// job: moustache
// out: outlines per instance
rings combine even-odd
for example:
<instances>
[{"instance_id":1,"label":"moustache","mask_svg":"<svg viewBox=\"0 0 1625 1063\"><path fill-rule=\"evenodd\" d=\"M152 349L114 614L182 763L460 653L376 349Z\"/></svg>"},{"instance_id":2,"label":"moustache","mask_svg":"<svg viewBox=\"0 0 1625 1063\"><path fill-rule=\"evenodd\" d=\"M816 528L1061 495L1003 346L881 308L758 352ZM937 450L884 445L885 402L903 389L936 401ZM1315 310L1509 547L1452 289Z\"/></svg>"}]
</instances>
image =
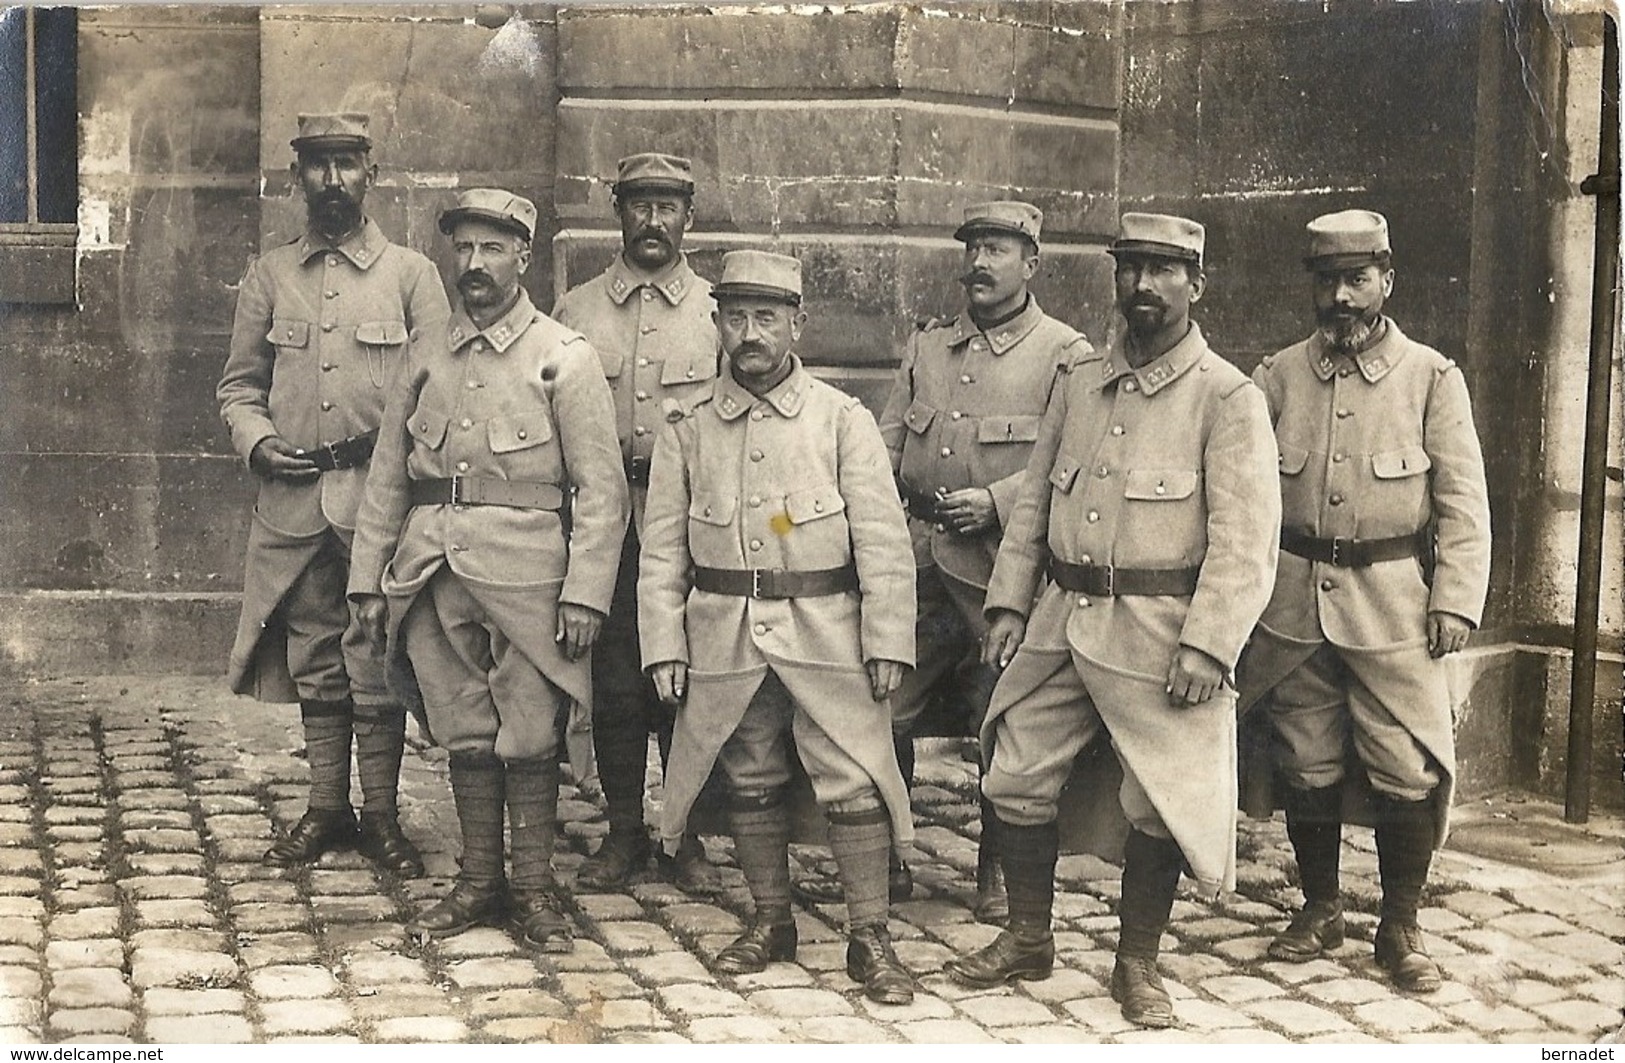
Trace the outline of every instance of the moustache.
<instances>
[{"instance_id":1,"label":"moustache","mask_svg":"<svg viewBox=\"0 0 1625 1063\"><path fill-rule=\"evenodd\" d=\"M471 270L461 275L457 281L458 287L482 285L487 286L494 286L495 280L488 274L481 270Z\"/></svg>"},{"instance_id":2,"label":"moustache","mask_svg":"<svg viewBox=\"0 0 1625 1063\"><path fill-rule=\"evenodd\" d=\"M1125 309L1147 308L1152 309L1166 309L1166 304L1161 300L1152 296L1137 296L1125 302Z\"/></svg>"},{"instance_id":3,"label":"moustache","mask_svg":"<svg viewBox=\"0 0 1625 1063\"><path fill-rule=\"evenodd\" d=\"M669 240L666 233L662 230L658 229L646 229L640 231L635 238L637 240L654 240L664 244L669 244Z\"/></svg>"},{"instance_id":4,"label":"moustache","mask_svg":"<svg viewBox=\"0 0 1625 1063\"><path fill-rule=\"evenodd\" d=\"M970 286L976 284L992 285L996 282L992 275L984 271L974 270L961 275L960 282L963 286Z\"/></svg>"},{"instance_id":5,"label":"moustache","mask_svg":"<svg viewBox=\"0 0 1625 1063\"><path fill-rule=\"evenodd\" d=\"M736 355L759 354L766 355L769 351L766 345L757 341L746 341L735 348L733 353Z\"/></svg>"}]
</instances>

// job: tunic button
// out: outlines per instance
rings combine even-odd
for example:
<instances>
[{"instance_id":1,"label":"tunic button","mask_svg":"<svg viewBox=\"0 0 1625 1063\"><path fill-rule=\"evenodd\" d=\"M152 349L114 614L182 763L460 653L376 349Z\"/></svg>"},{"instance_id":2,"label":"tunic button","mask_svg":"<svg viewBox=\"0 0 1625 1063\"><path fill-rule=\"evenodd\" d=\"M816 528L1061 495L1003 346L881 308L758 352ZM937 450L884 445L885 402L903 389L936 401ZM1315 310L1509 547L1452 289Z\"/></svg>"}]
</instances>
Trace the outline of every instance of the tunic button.
<instances>
[{"instance_id":1,"label":"tunic button","mask_svg":"<svg viewBox=\"0 0 1625 1063\"><path fill-rule=\"evenodd\" d=\"M644 325L639 328L640 334L646 335L655 331L655 327L650 325Z\"/></svg>"},{"instance_id":2,"label":"tunic button","mask_svg":"<svg viewBox=\"0 0 1625 1063\"><path fill-rule=\"evenodd\" d=\"M1345 497L1338 493L1333 493L1328 500L1330 504L1334 506L1341 505Z\"/></svg>"},{"instance_id":3,"label":"tunic button","mask_svg":"<svg viewBox=\"0 0 1625 1063\"><path fill-rule=\"evenodd\" d=\"M819 501L814 501L814 508L815 512L822 512L824 508L823 502Z\"/></svg>"},{"instance_id":4,"label":"tunic button","mask_svg":"<svg viewBox=\"0 0 1625 1063\"><path fill-rule=\"evenodd\" d=\"M331 322L323 323L321 327L323 332L332 332L336 328L335 324Z\"/></svg>"},{"instance_id":5,"label":"tunic button","mask_svg":"<svg viewBox=\"0 0 1625 1063\"><path fill-rule=\"evenodd\" d=\"M528 432L524 429L519 429L516 433L517 437L522 440L528 438Z\"/></svg>"},{"instance_id":6,"label":"tunic button","mask_svg":"<svg viewBox=\"0 0 1625 1063\"><path fill-rule=\"evenodd\" d=\"M1335 411L1338 418L1346 418L1352 415L1352 411L1345 408L1341 408Z\"/></svg>"},{"instance_id":7,"label":"tunic button","mask_svg":"<svg viewBox=\"0 0 1625 1063\"><path fill-rule=\"evenodd\" d=\"M1332 457L1333 463L1342 463L1345 459L1345 455L1341 453L1335 453Z\"/></svg>"},{"instance_id":8,"label":"tunic button","mask_svg":"<svg viewBox=\"0 0 1625 1063\"><path fill-rule=\"evenodd\" d=\"M752 495L749 499L749 505L754 508L759 508L762 504L763 501L760 495Z\"/></svg>"},{"instance_id":9,"label":"tunic button","mask_svg":"<svg viewBox=\"0 0 1625 1063\"><path fill-rule=\"evenodd\" d=\"M458 461L456 464L456 468L458 472L466 472L471 467L467 461Z\"/></svg>"},{"instance_id":10,"label":"tunic button","mask_svg":"<svg viewBox=\"0 0 1625 1063\"><path fill-rule=\"evenodd\" d=\"M1158 483L1154 490L1157 495L1164 495L1166 491L1165 485L1162 483Z\"/></svg>"},{"instance_id":11,"label":"tunic button","mask_svg":"<svg viewBox=\"0 0 1625 1063\"><path fill-rule=\"evenodd\" d=\"M331 411L334 407L334 403L327 401L321 402L321 408L325 411Z\"/></svg>"},{"instance_id":12,"label":"tunic button","mask_svg":"<svg viewBox=\"0 0 1625 1063\"><path fill-rule=\"evenodd\" d=\"M1092 606L1092 602L1088 598L1080 596L1077 600L1077 605L1079 608Z\"/></svg>"},{"instance_id":13,"label":"tunic button","mask_svg":"<svg viewBox=\"0 0 1625 1063\"><path fill-rule=\"evenodd\" d=\"M1109 470L1107 466L1101 465L1096 471L1097 478L1107 478L1109 474Z\"/></svg>"},{"instance_id":14,"label":"tunic button","mask_svg":"<svg viewBox=\"0 0 1625 1063\"><path fill-rule=\"evenodd\" d=\"M1132 393L1137 390L1137 385L1135 381L1129 380L1124 383L1123 388L1124 391Z\"/></svg>"},{"instance_id":15,"label":"tunic button","mask_svg":"<svg viewBox=\"0 0 1625 1063\"><path fill-rule=\"evenodd\" d=\"M646 288L641 292L641 298L645 301L650 301L653 297L653 292Z\"/></svg>"},{"instance_id":16,"label":"tunic button","mask_svg":"<svg viewBox=\"0 0 1625 1063\"><path fill-rule=\"evenodd\" d=\"M472 419L464 417L460 422L460 427L466 430L472 428L473 423Z\"/></svg>"},{"instance_id":17,"label":"tunic button","mask_svg":"<svg viewBox=\"0 0 1625 1063\"><path fill-rule=\"evenodd\" d=\"M331 371L335 368L335 364L330 362L325 362L321 364L322 371Z\"/></svg>"},{"instance_id":18,"label":"tunic button","mask_svg":"<svg viewBox=\"0 0 1625 1063\"><path fill-rule=\"evenodd\" d=\"M453 544L450 548L453 552L462 552L465 548L461 545L457 544ZM455 507L460 510L463 507Z\"/></svg>"},{"instance_id":19,"label":"tunic button","mask_svg":"<svg viewBox=\"0 0 1625 1063\"><path fill-rule=\"evenodd\" d=\"M635 397L637 401L646 401L649 397L648 392L640 390L635 393Z\"/></svg>"},{"instance_id":20,"label":"tunic button","mask_svg":"<svg viewBox=\"0 0 1625 1063\"><path fill-rule=\"evenodd\" d=\"M765 635L769 630L768 626L764 623L756 623L753 628L754 633L758 635Z\"/></svg>"},{"instance_id":21,"label":"tunic button","mask_svg":"<svg viewBox=\"0 0 1625 1063\"><path fill-rule=\"evenodd\" d=\"M634 435L641 437L647 434L647 429L643 426L636 426L634 429Z\"/></svg>"},{"instance_id":22,"label":"tunic button","mask_svg":"<svg viewBox=\"0 0 1625 1063\"><path fill-rule=\"evenodd\" d=\"M324 292L324 297L328 299L335 299L339 294L336 290L328 290Z\"/></svg>"},{"instance_id":23,"label":"tunic button","mask_svg":"<svg viewBox=\"0 0 1625 1063\"><path fill-rule=\"evenodd\" d=\"M1319 586L1322 591L1329 591L1335 588L1336 586L1335 582L1329 579L1322 580Z\"/></svg>"},{"instance_id":24,"label":"tunic button","mask_svg":"<svg viewBox=\"0 0 1625 1063\"><path fill-rule=\"evenodd\" d=\"M759 410L751 411L750 418L753 421L760 422L764 417L763 412Z\"/></svg>"},{"instance_id":25,"label":"tunic button","mask_svg":"<svg viewBox=\"0 0 1625 1063\"><path fill-rule=\"evenodd\" d=\"M951 412L950 417L954 420L960 420L963 416L962 412L957 410Z\"/></svg>"},{"instance_id":26,"label":"tunic button","mask_svg":"<svg viewBox=\"0 0 1625 1063\"><path fill-rule=\"evenodd\" d=\"M1086 520L1090 523L1094 523L1098 522L1100 518L1100 514L1096 511L1090 510L1086 516Z\"/></svg>"},{"instance_id":27,"label":"tunic button","mask_svg":"<svg viewBox=\"0 0 1625 1063\"><path fill-rule=\"evenodd\" d=\"M752 539L749 544L751 551L757 551L761 549L763 544L760 540Z\"/></svg>"},{"instance_id":28,"label":"tunic button","mask_svg":"<svg viewBox=\"0 0 1625 1063\"><path fill-rule=\"evenodd\" d=\"M1080 557L1078 564L1087 565L1092 563L1091 555L1085 554Z\"/></svg>"},{"instance_id":29,"label":"tunic button","mask_svg":"<svg viewBox=\"0 0 1625 1063\"><path fill-rule=\"evenodd\" d=\"M765 456L763 452L759 450L753 450L750 454L750 459L754 462L760 462Z\"/></svg>"},{"instance_id":30,"label":"tunic button","mask_svg":"<svg viewBox=\"0 0 1625 1063\"><path fill-rule=\"evenodd\" d=\"M968 374L962 374L959 380L961 384L968 384L972 382L972 377Z\"/></svg>"},{"instance_id":31,"label":"tunic button","mask_svg":"<svg viewBox=\"0 0 1625 1063\"><path fill-rule=\"evenodd\" d=\"M708 506L704 508L704 515L709 516L712 514L712 507Z\"/></svg>"},{"instance_id":32,"label":"tunic button","mask_svg":"<svg viewBox=\"0 0 1625 1063\"><path fill-rule=\"evenodd\" d=\"M944 446L940 451L940 456L944 458L950 457L953 452L951 448Z\"/></svg>"},{"instance_id":33,"label":"tunic button","mask_svg":"<svg viewBox=\"0 0 1625 1063\"><path fill-rule=\"evenodd\" d=\"M1347 377L1351 374L1352 370L1345 368L1338 371L1338 375L1341 377Z\"/></svg>"},{"instance_id":34,"label":"tunic button","mask_svg":"<svg viewBox=\"0 0 1625 1063\"><path fill-rule=\"evenodd\" d=\"M640 357L637 361L637 365L640 367L647 367L649 364L649 359L645 357Z\"/></svg>"},{"instance_id":35,"label":"tunic button","mask_svg":"<svg viewBox=\"0 0 1625 1063\"><path fill-rule=\"evenodd\" d=\"M693 378L695 375L695 370L690 366L685 372L685 377L689 378Z\"/></svg>"},{"instance_id":36,"label":"tunic button","mask_svg":"<svg viewBox=\"0 0 1625 1063\"><path fill-rule=\"evenodd\" d=\"M476 389L480 386L479 382L472 380L467 380L465 386L466 388L471 390Z\"/></svg>"},{"instance_id":37,"label":"tunic button","mask_svg":"<svg viewBox=\"0 0 1625 1063\"><path fill-rule=\"evenodd\" d=\"M336 267L338 264L338 258L334 255L329 255L326 259L326 264L330 267Z\"/></svg>"},{"instance_id":38,"label":"tunic button","mask_svg":"<svg viewBox=\"0 0 1625 1063\"><path fill-rule=\"evenodd\" d=\"M1122 436L1124 433L1124 427L1121 425L1113 425L1111 429L1111 434L1114 436Z\"/></svg>"}]
</instances>

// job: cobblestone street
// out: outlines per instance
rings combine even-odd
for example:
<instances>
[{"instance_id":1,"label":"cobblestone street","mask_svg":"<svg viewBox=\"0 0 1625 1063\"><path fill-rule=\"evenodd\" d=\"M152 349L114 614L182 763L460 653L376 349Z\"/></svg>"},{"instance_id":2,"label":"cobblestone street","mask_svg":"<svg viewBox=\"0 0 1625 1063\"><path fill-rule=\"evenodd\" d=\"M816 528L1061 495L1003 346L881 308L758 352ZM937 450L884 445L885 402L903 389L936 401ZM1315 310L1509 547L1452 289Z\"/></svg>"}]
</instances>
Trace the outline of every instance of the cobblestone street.
<instances>
[{"instance_id":1,"label":"cobblestone street","mask_svg":"<svg viewBox=\"0 0 1625 1063\"><path fill-rule=\"evenodd\" d=\"M1625 993L1620 941L1625 938L1625 869L1617 819L1597 817L1585 832L1563 826L1553 806L1515 798L1461 806L1456 847L1438 857L1422 924L1448 979L1440 993L1411 999L1393 992L1370 958L1378 902L1370 831L1348 829L1343 860L1351 939L1331 958L1295 966L1266 960L1265 947L1298 899L1281 821L1242 824L1239 891L1214 906L1178 900L1162 960L1181 1026L1168 1032L1132 1029L1106 993L1116 929L1117 868L1090 857L1062 857L1056 906L1059 965L1052 979L991 991L965 991L940 973L943 960L996 934L969 918L975 860L973 770L949 743L923 747L915 802L921 854L914 900L892 908L899 956L921 977L923 992L906 1008L870 1004L846 976L838 908L799 911L799 964L775 963L761 976L716 976L706 963L738 930L749 901L725 838L706 839L731 888L716 904L700 904L653 878L626 894L578 895L576 946L570 955L528 955L500 929L482 929L424 947L406 937L402 920L445 889L455 869L457 828L439 750L409 749L402 784L403 825L424 848L431 878L407 882L381 878L355 854L330 854L316 869L284 873L258 863L276 824L289 825L305 808L296 711L234 699L212 678L100 677L7 683L0 739L0 1041L254 1042L305 1039L377 1042L843 1042L1154 1042L1591 1041L1619 1029ZM604 824L600 810L566 787L558 867L567 884Z\"/></svg>"}]
</instances>

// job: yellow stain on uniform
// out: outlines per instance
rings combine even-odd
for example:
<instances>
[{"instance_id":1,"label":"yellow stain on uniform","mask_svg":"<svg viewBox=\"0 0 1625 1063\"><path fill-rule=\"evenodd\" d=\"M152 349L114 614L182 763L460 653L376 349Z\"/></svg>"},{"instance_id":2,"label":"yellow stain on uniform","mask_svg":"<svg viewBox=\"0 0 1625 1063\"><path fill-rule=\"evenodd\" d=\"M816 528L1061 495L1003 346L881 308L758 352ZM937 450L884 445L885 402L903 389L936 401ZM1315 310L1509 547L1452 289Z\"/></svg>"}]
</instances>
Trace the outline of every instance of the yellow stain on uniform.
<instances>
[{"instance_id":1,"label":"yellow stain on uniform","mask_svg":"<svg viewBox=\"0 0 1625 1063\"><path fill-rule=\"evenodd\" d=\"M793 522L787 512L780 512L771 516L769 525L774 534L782 537L787 535L793 527Z\"/></svg>"}]
</instances>

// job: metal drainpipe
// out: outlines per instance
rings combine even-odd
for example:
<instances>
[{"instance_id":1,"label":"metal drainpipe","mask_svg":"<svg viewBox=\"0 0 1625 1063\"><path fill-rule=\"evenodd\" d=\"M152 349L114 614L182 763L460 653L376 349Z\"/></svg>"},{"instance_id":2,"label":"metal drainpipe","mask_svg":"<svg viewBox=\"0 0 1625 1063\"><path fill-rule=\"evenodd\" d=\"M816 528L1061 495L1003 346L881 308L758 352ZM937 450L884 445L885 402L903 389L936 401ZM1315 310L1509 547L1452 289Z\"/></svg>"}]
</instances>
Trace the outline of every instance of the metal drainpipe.
<instances>
[{"instance_id":1,"label":"metal drainpipe","mask_svg":"<svg viewBox=\"0 0 1625 1063\"><path fill-rule=\"evenodd\" d=\"M1589 819L1601 574L1602 568L1612 359L1617 310L1620 229L1619 60L1616 20L1605 14L1603 74L1598 172L1581 183L1581 193L1597 197L1589 368L1580 513L1579 545L1566 773L1565 820L1584 824Z\"/></svg>"}]
</instances>

